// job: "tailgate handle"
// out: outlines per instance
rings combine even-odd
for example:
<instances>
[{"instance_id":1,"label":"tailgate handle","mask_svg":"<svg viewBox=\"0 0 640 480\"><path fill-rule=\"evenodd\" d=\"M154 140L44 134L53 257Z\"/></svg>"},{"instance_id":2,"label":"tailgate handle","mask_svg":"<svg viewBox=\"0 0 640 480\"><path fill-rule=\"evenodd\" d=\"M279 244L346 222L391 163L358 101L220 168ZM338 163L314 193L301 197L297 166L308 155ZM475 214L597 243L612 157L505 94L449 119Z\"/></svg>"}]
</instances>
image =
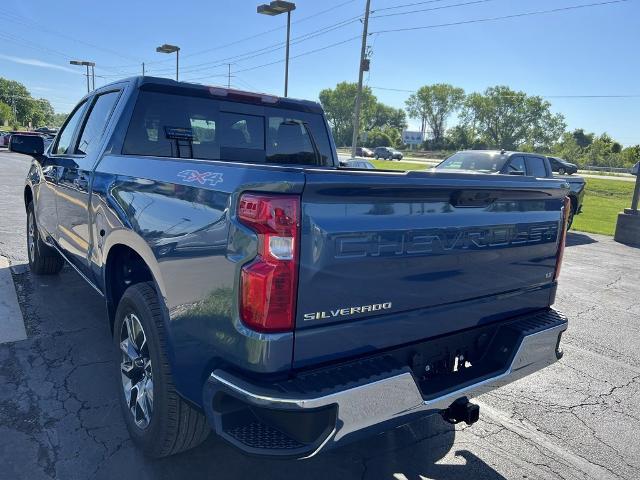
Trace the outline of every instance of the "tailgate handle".
<instances>
[{"instance_id":1,"label":"tailgate handle","mask_svg":"<svg viewBox=\"0 0 640 480\"><path fill-rule=\"evenodd\" d=\"M498 196L496 192L479 190L464 190L452 192L450 199L451 205L455 207L487 207L497 200Z\"/></svg>"}]
</instances>

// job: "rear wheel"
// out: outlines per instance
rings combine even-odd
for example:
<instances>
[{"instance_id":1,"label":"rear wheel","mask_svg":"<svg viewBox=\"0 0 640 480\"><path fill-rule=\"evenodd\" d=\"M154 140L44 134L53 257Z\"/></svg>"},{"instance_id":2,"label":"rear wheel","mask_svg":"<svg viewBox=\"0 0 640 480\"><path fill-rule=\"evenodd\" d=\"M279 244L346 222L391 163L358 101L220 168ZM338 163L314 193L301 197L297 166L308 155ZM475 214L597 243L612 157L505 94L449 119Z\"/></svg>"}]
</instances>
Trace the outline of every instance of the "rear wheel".
<instances>
[{"instance_id":1,"label":"rear wheel","mask_svg":"<svg viewBox=\"0 0 640 480\"><path fill-rule=\"evenodd\" d=\"M31 201L27 207L27 246L29 265L31 271L36 274L41 275L49 275L59 273L64 264L64 260L57 251L43 242L40 236L36 222L33 203Z\"/></svg>"},{"instance_id":2,"label":"rear wheel","mask_svg":"<svg viewBox=\"0 0 640 480\"><path fill-rule=\"evenodd\" d=\"M176 392L166 354L166 340L161 306L152 282L133 284L126 290L118 306L115 318L114 339L119 366L120 402L126 425L132 439L147 455L158 458L168 456L195 447L204 441L211 432L205 416L186 403Z\"/></svg>"},{"instance_id":3,"label":"rear wheel","mask_svg":"<svg viewBox=\"0 0 640 480\"><path fill-rule=\"evenodd\" d=\"M561 167L558 169L558 173L562 175L566 173L566 171L564 167Z\"/></svg>"},{"instance_id":4,"label":"rear wheel","mask_svg":"<svg viewBox=\"0 0 640 480\"><path fill-rule=\"evenodd\" d=\"M571 227L574 219L575 212L575 209L573 201L570 204L570 208L567 221L567 229L568 231Z\"/></svg>"}]
</instances>

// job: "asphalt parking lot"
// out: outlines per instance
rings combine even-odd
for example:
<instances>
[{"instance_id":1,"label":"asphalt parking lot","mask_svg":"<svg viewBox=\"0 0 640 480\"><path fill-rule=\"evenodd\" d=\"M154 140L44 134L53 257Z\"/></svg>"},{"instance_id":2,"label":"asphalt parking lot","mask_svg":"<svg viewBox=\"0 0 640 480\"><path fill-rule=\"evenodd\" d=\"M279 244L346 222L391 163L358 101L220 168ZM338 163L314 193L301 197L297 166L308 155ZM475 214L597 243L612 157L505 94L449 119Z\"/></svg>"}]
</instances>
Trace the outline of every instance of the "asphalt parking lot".
<instances>
[{"instance_id":1,"label":"asphalt parking lot","mask_svg":"<svg viewBox=\"0 0 640 480\"><path fill-rule=\"evenodd\" d=\"M27 337L19 341L0 343L0 479L212 478L345 479L583 479L640 479L640 250L621 245L604 236L570 233L556 306L570 318L570 327L563 338L565 355L560 362L532 376L479 398L482 419L472 427L447 425L437 416L305 461L278 461L246 457L213 436L197 449L167 459L153 460L143 457L130 443L117 403L117 387L109 333L100 298L68 267L57 277L33 277L26 267L22 187L29 160L2 150L0 154L0 255L8 258Z\"/></svg>"}]
</instances>

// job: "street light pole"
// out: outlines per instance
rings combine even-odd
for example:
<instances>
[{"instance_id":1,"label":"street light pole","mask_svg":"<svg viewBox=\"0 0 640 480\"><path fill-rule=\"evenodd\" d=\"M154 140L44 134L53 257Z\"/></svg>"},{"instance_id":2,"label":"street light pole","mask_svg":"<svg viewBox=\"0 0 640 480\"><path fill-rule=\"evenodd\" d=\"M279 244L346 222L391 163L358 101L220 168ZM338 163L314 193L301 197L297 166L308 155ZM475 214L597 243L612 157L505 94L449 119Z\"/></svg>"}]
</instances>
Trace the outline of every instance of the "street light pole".
<instances>
[{"instance_id":1,"label":"street light pole","mask_svg":"<svg viewBox=\"0 0 640 480\"><path fill-rule=\"evenodd\" d=\"M351 156L353 159L356 155L357 143L358 138L362 91L363 77L365 66L365 59L368 30L368 24L370 8L370 0L367 0L364 20L363 25L363 29L360 60L358 86L355 105L353 130Z\"/></svg>"},{"instance_id":2,"label":"street light pole","mask_svg":"<svg viewBox=\"0 0 640 480\"><path fill-rule=\"evenodd\" d=\"M287 32L286 49L285 72L285 79L284 96L287 97L288 95L288 75L289 61L290 39L290 29L291 13L290 9L287 13Z\"/></svg>"},{"instance_id":3,"label":"street light pole","mask_svg":"<svg viewBox=\"0 0 640 480\"><path fill-rule=\"evenodd\" d=\"M168 44L164 44L156 48L156 52L163 53L171 54L172 53L176 53L176 81L180 80L179 79L179 55L180 47L174 45Z\"/></svg>"},{"instance_id":4,"label":"street light pole","mask_svg":"<svg viewBox=\"0 0 640 480\"><path fill-rule=\"evenodd\" d=\"M287 33L286 44L285 67L285 76L284 97L288 97L288 81L289 59L291 11L295 10L296 6L295 3L281 0L274 0L267 4L262 4L257 7L257 13L271 16L275 16L283 13L287 13Z\"/></svg>"},{"instance_id":5,"label":"street light pole","mask_svg":"<svg viewBox=\"0 0 640 480\"><path fill-rule=\"evenodd\" d=\"M95 89L95 69L94 71L95 64L94 62L73 60L69 64L81 66L86 66L87 93L90 93L91 89L90 82L90 72L89 68L91 67L91 74L93 89Z\"/></svg>"}]
</instances>

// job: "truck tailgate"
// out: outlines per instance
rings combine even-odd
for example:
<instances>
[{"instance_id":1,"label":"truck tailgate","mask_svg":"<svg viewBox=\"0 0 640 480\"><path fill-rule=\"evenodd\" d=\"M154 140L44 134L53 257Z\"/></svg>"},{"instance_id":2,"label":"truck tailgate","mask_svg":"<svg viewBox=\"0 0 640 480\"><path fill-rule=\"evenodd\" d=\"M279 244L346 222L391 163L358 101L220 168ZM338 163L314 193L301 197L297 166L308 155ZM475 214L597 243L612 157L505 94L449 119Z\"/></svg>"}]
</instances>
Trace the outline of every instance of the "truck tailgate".
<instances>
[{"instance_id":1,"label":"truck tailgate","mask_svg":"<svg viewBox=\"0 0 640 480\"><path fill-rule=\"evenodd\" d=\"M302 366L440 335L549 305L561 229L561 209L566 190L560 181L497 175L454 174L434 172L323 172L308 170L302 201L302 220L294 366Z\"/></svg>"}]
</instances>

